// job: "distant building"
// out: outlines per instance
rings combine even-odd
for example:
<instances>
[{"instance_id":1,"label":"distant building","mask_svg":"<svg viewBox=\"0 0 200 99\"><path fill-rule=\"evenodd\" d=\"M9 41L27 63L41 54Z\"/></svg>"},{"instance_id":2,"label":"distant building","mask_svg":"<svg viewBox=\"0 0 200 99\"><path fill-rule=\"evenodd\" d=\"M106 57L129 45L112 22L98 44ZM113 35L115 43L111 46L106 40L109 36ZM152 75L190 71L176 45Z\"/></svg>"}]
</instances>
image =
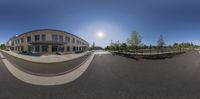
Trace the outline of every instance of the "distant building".
<instances>
[{"instance_id":1,"label":"distant building","mask_svg":"<svg viewBox=\"0 0 200 99\"><path fill-rule=\"evenodd\" d=\"M8 50L14 50L14 39L15 39L17 35L15 36L14 36L7 41L6 44Z\"/></svg>"},{"instance_id":2,"label":"distant building","mask_svg":"<svg viewBox=\"0 0 200 99\"><path fill-rule=\"evenodd\" d=\"M95 46L95 47L91 49L93 50L103 50L103 48L99 46Z\"/></svg>"},{"instance_id":3,"label":"distant building","mask_svg":"<svg viewBox=\"0 0 200 99\"><path fill-rule=\"evenodd\" d=\"M6 44L9 49L13 51L27 53L46 54L54 54L58 52L69 53L80 52L85 51L88 49L89 45L89 43L81 38L75 35L64 31L51 29L41 29L39 30L35 30L18 35L15 36L8 40L7 44Z\"/></svg>"}]
</instances>

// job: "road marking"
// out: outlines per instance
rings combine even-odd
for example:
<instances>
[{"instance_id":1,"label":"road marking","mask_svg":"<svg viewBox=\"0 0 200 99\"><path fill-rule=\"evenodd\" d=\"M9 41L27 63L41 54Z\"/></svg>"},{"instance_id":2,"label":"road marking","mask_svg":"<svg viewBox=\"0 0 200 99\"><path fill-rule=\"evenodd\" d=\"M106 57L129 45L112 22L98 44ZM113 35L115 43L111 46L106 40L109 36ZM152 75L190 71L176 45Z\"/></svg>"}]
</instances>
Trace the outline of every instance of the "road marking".
<instances>
[{"instance_id":1,"label":"road marking","mask_svg":"<svg viewBox=\"0 0 200 99\"><path fill-rule=\"evenodd\" d=\"M107 54L112 54L110 52L106 51L101 51L99 52L95 52L95 54L100 54L98 55Z\"/></svg>"},{"instance_id":2,"label":"road marking","mask_svg":"<svg viewBox=\"0 0 200 99\"><path fill-rule=\"evenodd\" d=\"M3 62L13 76L14 76L20 80L27 83L35 85L49 86L54 85L59 85L68 83L72 81L73 81L81 76L86 70L89 66L93 59L95 54L92 54L88 60L81 66L75 70L66 74L61 75L57 76L48 77L33 75L26 73L22 71L14 66L6 59L3 60Z\"/></svg>"},{"instance_id":3,"label":"road marking","mask_svg":"<svg viewBox=\"0 0 200 99\"><path fill-rule=\"evenodd\" d=\"M0 56L3 60L5 58L1 52L0 51Z\"/></svg>"}]
</instances>

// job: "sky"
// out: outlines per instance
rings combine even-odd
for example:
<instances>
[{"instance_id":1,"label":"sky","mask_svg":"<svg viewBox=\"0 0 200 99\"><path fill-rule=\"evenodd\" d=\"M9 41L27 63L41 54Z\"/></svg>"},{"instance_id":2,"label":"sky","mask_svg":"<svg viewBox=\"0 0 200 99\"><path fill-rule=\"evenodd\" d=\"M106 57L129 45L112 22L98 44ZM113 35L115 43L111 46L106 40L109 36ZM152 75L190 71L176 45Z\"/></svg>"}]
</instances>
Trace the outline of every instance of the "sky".
<instances>
[{"instance_id":1,"label":"sky","mask_svg":"<svg viewBox=\"0 0 200 99\"><path fill-rule=\"evenodd\" d=\"M76 35L86 40L91 44L94 42L96 46L100 46L104 47L110 44L111 40L114 41L126 42L132 31L137 31L141 34L142 38L142 42L145 44L156 44L158 40L160 34L163 34L166 44L172 44L175 42L191 42L195 44L200 44L200 1L196 0L31 0L0 0L0 43L5 43L11 36L22 34L22 33L37 29L56 29L65 31ZM104 36L100 38L96 34L100 32L104 33Z\"/></svg>"}]
</instances>

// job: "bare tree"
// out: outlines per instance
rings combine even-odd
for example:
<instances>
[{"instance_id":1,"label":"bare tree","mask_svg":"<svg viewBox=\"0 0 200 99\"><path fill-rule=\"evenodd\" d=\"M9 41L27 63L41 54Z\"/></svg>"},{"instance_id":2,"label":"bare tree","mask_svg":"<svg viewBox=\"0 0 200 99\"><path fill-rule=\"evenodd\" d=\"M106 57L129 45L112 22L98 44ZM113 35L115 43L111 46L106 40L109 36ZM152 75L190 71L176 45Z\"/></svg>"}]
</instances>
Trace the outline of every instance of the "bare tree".
<instances>
[{"instance_id":1,"label":"bare tree","mask_svg":"<svg viewBox=\"0 0 200 99\"><path fill-rule=\"evenodd\" d=\"M136 51L138 47L141 46L142 42L142 38L139 32L135 31L133 31L130 37L130 38L127 39L128 44L132 47L135 48L136 48Z\"/></svg>"},{"instance_id":2,"label":"bare tree","mask_svg":"<svg viewBox=\"0 0 200 99\"><path fill-rule=\"evenodd\" d=\"M162 49L165 45L164 39L162 33L159 37L159 40L157 42L158 45L157 45L159 49Z\"/></svg>"}]
</instances>

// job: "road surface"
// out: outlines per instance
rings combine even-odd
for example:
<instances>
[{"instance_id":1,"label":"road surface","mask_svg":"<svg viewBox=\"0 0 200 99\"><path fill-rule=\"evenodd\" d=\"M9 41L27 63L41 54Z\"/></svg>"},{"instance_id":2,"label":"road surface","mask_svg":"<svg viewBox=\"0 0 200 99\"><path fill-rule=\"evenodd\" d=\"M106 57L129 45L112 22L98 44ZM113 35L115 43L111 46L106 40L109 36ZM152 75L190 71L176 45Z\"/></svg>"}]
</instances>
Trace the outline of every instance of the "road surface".
<instances>
[{"instance_id":1,"label":"road surface","mask_svg":"<svg viewBox=\"0 0 200 99\"><path fill-rule=\"evenodd\" d=\"M196 99L200 98L200 56L197 51L193 51L185 54L179 55L174 57L170 59L160 60L136 60L123 57L115 55L108 54L102 55L96 55L93 60L89 67L84 74L74 81L67 84L54 86L40 86L28 84L21 81L14 77L7 69L2 62L2 58L0 61L0 99ZM6 56L4 57L11 61L12 58Z\"/></svg>"}]
</instances>

